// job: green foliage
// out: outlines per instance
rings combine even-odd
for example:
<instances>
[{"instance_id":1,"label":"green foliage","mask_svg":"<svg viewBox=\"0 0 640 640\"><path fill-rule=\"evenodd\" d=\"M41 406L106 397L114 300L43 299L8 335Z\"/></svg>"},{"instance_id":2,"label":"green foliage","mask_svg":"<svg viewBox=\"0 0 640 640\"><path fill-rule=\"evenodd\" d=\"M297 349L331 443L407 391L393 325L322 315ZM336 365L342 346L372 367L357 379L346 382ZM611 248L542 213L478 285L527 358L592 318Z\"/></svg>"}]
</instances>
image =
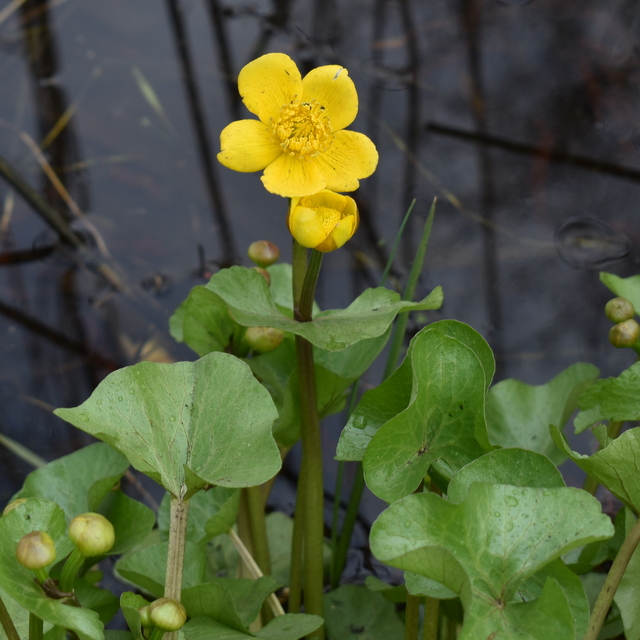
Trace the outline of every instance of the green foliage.
<instances>
[{"instance_id":1,"label":"green foliage","mask_svg":"<svg viewBox=\"0 0 640 640\"><path fill-rule=\"evenodd\" d=\"M380 560L399 568L411 570L443 584L460 596L465 610L465 622L461 639L485 638L496 631L505 637L573 639L577 636L572 614L576 594L567 595L567 589L553 576L547 577L538 599L523 603L516 593L525 581L561 555L580 545L610 537L614 527L603 513L597 500L580 490L562 487L549 489L475 483L469 489L466 500L454 505L432 493L414 494L395 502L378 518L371 532L371 549Z\"/></svg>"},{"instance_id":2,"label":"green foliage","mask_svg":"<svg viewBox=\"0 0 640 640\"><path fill-rule=\"evenodd\" d=\"M617 296L626 298L632 303L637 313L640 308L640 274L626 278L622 278L613 274L604 272L600 272L600 281L604 284Z\"/></svg>"},{"instance_id":3,"label":"green foliage","mask_svg":"<svg viewBox=\"0 0 640 640\"><path fill-rule=\"evenodd\" d=\"M549 423L564 427L577 405L578 399L585 389L598 380L599 370L591 364L576 363L559 374L546 384L537 386L526 384L516 380L504 380L492 387L488 393L486 408L488 429L491 442L502 447L519 447L532 450L547 456L556 464L560 464L565 458L562 452L556 448L549 434Z\"/></svg>"},{"instance_id":4,"label":"green foliage","mask_svg":"<svg viewBox=\"0 0 640 640\"><path fill-rule=\"evenodd\" d=\"M281 462L276 444L271 435L271 426L277 414L268 393L254 378L245 364L228 354L212 353L193 363L185 362L170 365L145 362L116 371L106 378L82 405L73 409L58 409L55 413L75 426L103 440L125 455L133 466L161 484L176 497L187 498L207 485L221 485L229 487L252 486L266 481L279 470Z\"/></svg>"}]
</instances>

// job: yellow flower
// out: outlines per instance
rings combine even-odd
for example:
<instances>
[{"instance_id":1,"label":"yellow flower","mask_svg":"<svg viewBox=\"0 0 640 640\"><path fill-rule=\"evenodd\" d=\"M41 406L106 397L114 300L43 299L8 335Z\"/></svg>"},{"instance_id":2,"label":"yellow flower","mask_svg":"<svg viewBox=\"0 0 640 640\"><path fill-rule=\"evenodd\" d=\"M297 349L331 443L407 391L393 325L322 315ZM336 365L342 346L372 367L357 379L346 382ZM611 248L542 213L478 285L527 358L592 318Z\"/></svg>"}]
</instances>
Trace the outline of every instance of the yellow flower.
<instances>
[{"instance_id":1,"label":"yellow flower","mask_svg":"<svg viewBox=\"0 0 640 640\"><path fill-rule=\"evenodd\" d=\"M292 198L287 223L290 231L293 236L302 246L315 249L322 252L330 252L342 246L354 235L359 223L359 216L355 201L350 197L335 193L329 190L324 190L318 193L300 198Z\"/></svg>"},{"instance_id":2,"label":"yellow flower","mask_svg":"<svg viewBox=\"0 0 640 640\"><path fill-rule=\"evenodd\" d=\"M377 165L378 154L373 143L363 134L343 130L355 120L358 109L358 99L355 87L345 68L335 65L317 67L303 78L294 62L285 54L271 53L252 61L241 70L238 79L238 87L245 106L260 119L234 121L221 132L221 151L217 158L225 167L242 172L265 171L261 178L267 191L286 197L300 197L316 193L326 188L336 191L352 191L358 188L359 180L372 174Z\"/></svg>"}]
</instances>

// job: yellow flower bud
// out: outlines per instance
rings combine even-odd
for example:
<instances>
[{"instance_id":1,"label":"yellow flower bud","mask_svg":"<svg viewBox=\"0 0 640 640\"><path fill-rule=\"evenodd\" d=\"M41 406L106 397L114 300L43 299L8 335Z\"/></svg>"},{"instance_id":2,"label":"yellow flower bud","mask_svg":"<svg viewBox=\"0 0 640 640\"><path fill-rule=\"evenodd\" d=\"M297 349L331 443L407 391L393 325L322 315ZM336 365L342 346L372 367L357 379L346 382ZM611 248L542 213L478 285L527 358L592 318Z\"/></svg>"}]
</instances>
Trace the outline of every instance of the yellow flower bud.
<instances>
[{"instance_id":1,"label":"yellow flower bud","mask_svg":"<svg viewBox=\"0 0 640 640\"><path fill-rule=\"evenodd\" d=\"M187 614L183 605L179 601L164 597L153 602L149 607L149 618L153 625L159 629L165 631L178 631L185 623L187 618Z\"/></svg>"},{"instance_id":2,"label":"yellow flower bud","mask_svg":"<svg viewBox=\"0 0 640 640\"><path fill-rule=\"evenodd\" d=\"M608 301L605 307L605 313L612 322L620 323L633 318L635 314L635 310L633 304L627 299L622 297L618 297Z\"/></svg>"},{"instance_id":3,"label":"yellow flower bud","mask_svg":"<svg viewBox=\"0 0 640 640\"><path fill-rule=\"evenodd\" d=\"M323 190L313 195L296 198L292 198L288 218L288 227L293 236L302 246L315 249L322 252L330 252L342 246L354 235L359 223L359 216L356 204L352 198L327 190Z\"/></svg>"},{"instance_id":4,"label":"yellow flower bud","mask_svg":"<svg viewBox=\"0 0 640 640\"><path fill-rule=\"evenodd\" d=\"M108 552L113 546L115 542L115 534L113 526L105 517L100 514L90 512L78 516L71 521L68 533L70 539L84 557L92 557L101 555Z\"/></svg>"},{"instance_id":5,"label":"yellow flower bud","mask_svg":"<svg viewBox=\"0 0 640 640\"><path fill-rule=\"evenodd\" d=\"M265 240L261 240L252 243L249 247L248 252L248 256L257 266L264 268L276 263L279 259L280 255L280 250L274 243Z\"/></svg>"},{"instance_id":6,"label":"yellow flower bud","mask_svg":"<svg viewBox=\"0 0 640 640\"><path fill-rule=\"evenodd\" d=\"M56 557L56 552L55 545L52 539L46 532L38 531L33 531L20 539L16 548L16 558L22 565L28 569L34 570L43 569L55 561Z\"/></svg>"}]
</instances>

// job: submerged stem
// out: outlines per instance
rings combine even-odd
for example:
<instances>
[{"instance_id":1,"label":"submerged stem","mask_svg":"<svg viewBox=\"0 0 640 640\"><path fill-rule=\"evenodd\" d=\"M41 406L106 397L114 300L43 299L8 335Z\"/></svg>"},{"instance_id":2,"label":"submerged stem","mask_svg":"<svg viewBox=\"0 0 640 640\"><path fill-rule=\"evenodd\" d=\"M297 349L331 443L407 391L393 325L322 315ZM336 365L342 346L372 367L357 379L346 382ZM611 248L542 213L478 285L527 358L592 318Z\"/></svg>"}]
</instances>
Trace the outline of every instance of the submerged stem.
<instances>
[{"instance_id":1,"label":"submerged stem","mask_svg":"<svg viewBox=\"0 0 640 640\"><path fill-rule=\"evenodd\" d=\"M610 569L606 579L595 603L592 611L588 629L586 634L583 640L596 640L599 634L616 592L630 560L636 548L640 542L640 517L634 525L625 539Z\"/></svg>"}]
</instances>

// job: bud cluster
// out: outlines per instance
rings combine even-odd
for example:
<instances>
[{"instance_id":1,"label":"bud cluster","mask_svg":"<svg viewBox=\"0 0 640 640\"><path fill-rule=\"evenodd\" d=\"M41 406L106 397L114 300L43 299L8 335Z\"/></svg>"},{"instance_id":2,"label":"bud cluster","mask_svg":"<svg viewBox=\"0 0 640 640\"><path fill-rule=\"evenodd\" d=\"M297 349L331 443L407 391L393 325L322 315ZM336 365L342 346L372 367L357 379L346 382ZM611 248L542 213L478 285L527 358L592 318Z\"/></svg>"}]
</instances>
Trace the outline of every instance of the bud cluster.
<instances>
[{"instance_id":1,"label":"bud cluster","mask_svg":"<svg viewBox=\"0 0 640 640\"><path fill-rule=\"evenodd\" d=\"M635 348L640 338L640 326L634 318L635 314L635 310L633 304L626 298L618 297L609 301L605 307L605 313L610 320L616 324L610 329L609 336L610 343L617 348Z\"/></svg>"}]
</instances>

